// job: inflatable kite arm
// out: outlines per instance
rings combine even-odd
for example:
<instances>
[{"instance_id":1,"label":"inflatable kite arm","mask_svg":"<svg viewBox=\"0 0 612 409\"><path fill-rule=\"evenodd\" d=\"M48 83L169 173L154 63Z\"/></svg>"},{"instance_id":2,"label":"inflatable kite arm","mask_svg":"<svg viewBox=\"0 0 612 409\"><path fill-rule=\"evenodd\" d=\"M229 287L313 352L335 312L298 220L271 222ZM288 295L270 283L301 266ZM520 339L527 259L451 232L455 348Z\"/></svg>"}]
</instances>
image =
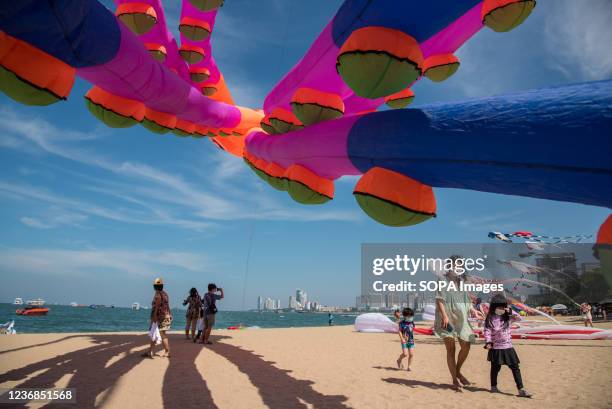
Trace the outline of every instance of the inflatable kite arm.
<instances>
[{"instance_id":1,"label":"inflatable kite arm","mask_svg":"<svg viewBox=\"0 0 612 409\"><path fill-rule=\"evenodd\" d=\"M302 204L322 204L334 198L334 180L344 175L361 175L353 193L360 207L375 220L390 226L409 226L436 216L436 202L432 187L459 188L611 207L612 203L612 171L609 159L612 83L603 82L528 92L461 103L427 105L417 109L374 112L383 102L393 108L403 108L415 98L410 86L424 76L437 83L455 73L460 63L453 53L485 25L495 31L509 31L524 21L535 7L535 0L447 0L413 3L393 0L346 0L303 58L267 96L263 111L236 106L211 53L211 37L221 0L184 0L179 23L180 48L168 29L160 0L118 0L114 14L96 0L26 0L0 3L0 44L1 90L14 99L30 105L46 105L68 98L76 74L95 85L86 95L87 108L110 127L128 127L139 123L153 132L210 138L218 147L243 158L260 177Z\"/></svg>"},{"instance_id":2,"label":"inflatable kite arm","mask_svg":"<svg viewBox=\"0 0 612 409\"><path fill-rule=\"evenodd\" d=\"M344 175L366 174L377 168L383 168L430 186L468 189L612 207L612 164L609 159L609 131L612 127L612 81L598 82L532 91L459 103L434 104L415 109L388 111L343 118L313 125L307 128L271 138L262 133L250 134L245 146L250 154L266 162L273 162L285 169L295 165L303 166L322 178L332 180Z\"/></svg>"},{"instance_id":3,"label":"inflatable kite arm","mask_svg":"<svg viewBox=\"0 0 612 409\"><path fill-rule=\"evenodd\" d=\"M19 3L3 2L0 6L0 26L3 30L0 51L1 66L15 76L1 89L21 102L37 105L45 105L67 97L76 74L96 85L87 96L88 106L95 115L109 126L124 127L140 122L154 132L162 133L175 130L178 135L210 136L221 147L237 155L242 156L244 134L259 123L263 115L257 111L234 106L222 77L211 58L208 63L219 84L221 102L208 98L200 87L194 86L186 61L194 55L193 49L178 49L175 41L166 26L160 0L145 0L134 3L119 0L116 16L95 0L59 0L41 3L34 0L25 0ZM207 18L214 23L215 11L208 11ZM217 136L228 136L227 140L217 140ZM226 135L221 135L221 129L227 129Z\"/></svg>"}]
</instances>

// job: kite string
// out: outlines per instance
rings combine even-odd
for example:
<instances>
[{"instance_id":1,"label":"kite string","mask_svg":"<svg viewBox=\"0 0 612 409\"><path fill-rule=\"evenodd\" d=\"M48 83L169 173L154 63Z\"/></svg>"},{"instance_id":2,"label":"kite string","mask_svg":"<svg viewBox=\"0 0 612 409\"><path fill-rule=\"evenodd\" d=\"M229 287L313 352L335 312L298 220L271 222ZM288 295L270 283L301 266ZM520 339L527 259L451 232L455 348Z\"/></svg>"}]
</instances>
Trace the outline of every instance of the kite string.
<instances>
[{"instance_id":1,"label":"kite string","mask_svg":"<svg viewBox=\"0 0 612 409\"><path fill-rule=\"evenodd\" d=\"M250 260L252 248L253 239L255 228L255 222L256 221L252 220L249 229L249 235L247 249L247 254L245 264L245 270L243 282L242 303L242 310L245 311L246 291L247 283L250 265Z\"/></svg>"}]
</instances>

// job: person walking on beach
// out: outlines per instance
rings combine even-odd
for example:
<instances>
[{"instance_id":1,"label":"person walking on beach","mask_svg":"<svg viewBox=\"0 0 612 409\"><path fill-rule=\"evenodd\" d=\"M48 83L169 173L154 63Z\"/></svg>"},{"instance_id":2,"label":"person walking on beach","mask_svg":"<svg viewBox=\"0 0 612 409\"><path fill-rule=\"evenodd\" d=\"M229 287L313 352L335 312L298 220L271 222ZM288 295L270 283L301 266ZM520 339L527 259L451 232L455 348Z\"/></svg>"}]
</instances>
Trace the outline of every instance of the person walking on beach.
<instances>
[{"instance_id":1,"label":"person walking on beach","mask_svg":"<svg viewBox=\"0 0 612 409\"><path fill-rule=\"evenodd\" d=\"M213 282L208 285L208 291L203 298L204 317L205 331L204 329L202 344L213 344L209 339L212 329L215 323L215 316L217 312L216 301L224 298L224 293L222 288L218 288Z\"/></svg>"},{"instance_id":2,"label":"person walking on beach","mask_svg":"<svg viewBox=\"0 0 612 409\"><path fill-rule=\"evenodd\" d=\"M524 389L519 365L520 361L517 354L512 345L510 329L510 326L516 319L508 305L507 301L503 294L496 294L491 299L488 313L485 322L484 335L486 344L484 348L488 350L488 355L487 360L491 362L490 380L492 393L498 393L497 382L497 377L502 365L506 365L511 369L515 382L520 397L525 397L529 398L532 396Z\"/></svg>"},{"instance_id":3,"label":"person walking on beach","mask_svg":"<svg viewBox=\"0 0 612 409\"><path fill-rule=\"evenodd\" d=\"M167 332L170 328L172 320L172 316L170 308L169 298L166 292L163 290L164 284L162 278L155 278L153 285L155 292L152 304L150 319L150 329L155 324L157 325L162 339L162 344L165 352L164 357L170 357L170 353L169 342ZM149 351L143 354L144 357L153 358L154 354L155 341L151 340Z\"/></svg>"},{"instance_id":4,"label":"person walking on beach","mask_svg":"<svg viewBox=\"0 0 612 409\"><path fill-rule=\"evenodd\" d=\"M196 336L193 340L194 344L200 338L204 330L204 310L202 306L202 304L200 304L199 314L199 318L198 318L196 327L197 331L197 335Z\"/></svg>"},{"instance_id":5,"label":"person walking on beach","mask_svg":"<svg viewBox=\"0 0 612 409\"><path fill-rule=\"evenodd\" d=\"M447 363L455 391L461 391L462 385L466 386L471 384L466 377L462 374L461 369L469 354L470 346L475 340L472 328L468 320L470 312L482 319L482 314L474 309L468 292L459 290L461 281L466 279L465 273L459 274L455 271L460 271L463 266L463 258L454 254L450 257L451 265L445 276L448 282L454 282L457 290L449 290L445 288L436 292L436 304L434 330L435 335L444 340L447 358ZM455 337L459 340L460 350L455 359Z\"/></svg>"},{"instance_id":6,"label":"person walking on beach","mask_svg":"<svg viewBox=\"0 0 612 409\"><path fill-rule=\"evenodd\" d=\"M393 316L394 315L395 322L398 323L400 322L402 318L401 317L401 313L399 309L395 309Z\"/></svg>"},{"instance_id":7,"label":"person walking on beach","mask_svg":"<svg viewBox=\"0 0 612 409\"><path fill-rule=\"evenodd\" d=\"M189 295L183 302L183 306L188 305L186 314L186 318L185 335L187 340L190 340L189 333L191 328L191 339L195 341L195 334L197 322L202 304L201 299L196 288L191 288Z\"/></svg>"},{"instance_id":8,"label":"person walking on beach","mask_svg":"<svg viewBox=\"0 0 612 409\"><path fill-rule=\"evenodd\" d=\"M402 318L398 323L398 331L401 342L402 352L397 360L398 369L403 369L403 360L405 357L408 361L407 368L409 372L414 355L414 329L415 325L413 321L414 319L414 311L410 308L404 308L402 312Z\"/></svg>"},{"instance_id":9,"label":"person walking on beach","mask_svg":"<svg viewBox=\"0 0 612 409\"><path fill-rule=\"evenodd\" d=\"M592 309L591 305L587 303L583 303L582 305L581 303L581 310L583 315L584 323L585 327L593 327L592 318Z\"/></svg>"},{"instance_id":10,"label":"person walking on beach","mask_svg":"<svg viewBox=\"0 0 612 409\"><path fill-rule=\"evenodd\" d=\"M333 321L334 317L331 312L329 313L328 314L328 326L332 326L333 325Z\"/></svg>"}]
</instances>

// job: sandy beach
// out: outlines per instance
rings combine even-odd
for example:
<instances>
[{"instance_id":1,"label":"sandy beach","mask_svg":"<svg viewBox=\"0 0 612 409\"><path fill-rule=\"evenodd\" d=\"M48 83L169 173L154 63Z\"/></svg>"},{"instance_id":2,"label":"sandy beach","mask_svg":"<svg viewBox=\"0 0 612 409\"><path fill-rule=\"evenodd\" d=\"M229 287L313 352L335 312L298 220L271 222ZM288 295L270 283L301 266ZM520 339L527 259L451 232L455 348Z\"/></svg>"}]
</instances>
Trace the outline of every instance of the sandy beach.
<instances>
[{"instance_id":1,"label":"sandy beach","mask_svg":"<svg viewBox=\"0 0 612 409\"><path fill-rule=\"evenodd\" d=\"M531 399L517 398L510 371L505 367L500 374L499 387L503 394L489 393L489 367L481 341L473 347L463 372L475 384L460 393L450 389L443 344L431 336L416 336L416 358L411 372L398 370L394 363L400 350L396 334L357 334L351 326L334 327L244 330L240 331L219 330L213 338L214 345L206 347L189 342L178 332L171 334L172 358L142 359L140 355L148 341L145 334L125 333L17 335L0 337L0 387L76 387L78 408L269 408L479 408L611 408L612 401L612 341L515 341L515 347L520 357L525 386L535 396ZM598 327L612 327L609 322ZM29 407L42 407L41 402Z\"/></svg>"}]
</instances>

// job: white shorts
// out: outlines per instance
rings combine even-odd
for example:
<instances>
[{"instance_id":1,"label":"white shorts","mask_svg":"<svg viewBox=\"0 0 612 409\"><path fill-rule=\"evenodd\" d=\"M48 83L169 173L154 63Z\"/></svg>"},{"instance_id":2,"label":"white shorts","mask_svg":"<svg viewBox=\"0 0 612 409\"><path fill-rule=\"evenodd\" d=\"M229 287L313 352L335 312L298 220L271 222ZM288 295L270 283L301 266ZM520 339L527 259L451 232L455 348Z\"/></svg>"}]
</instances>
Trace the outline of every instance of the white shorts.
<instances>
[{"instance_id":1,"label":"white shorts","mask_svg":"<svg viewBox=\"0 0 612 409\"><path fill-rule=\"evenodd\" d=\"M204 320L203 318L199 318L197 321L196 328L199 331L203 331L204 329Z\"/></svg>"}]
</instances>

